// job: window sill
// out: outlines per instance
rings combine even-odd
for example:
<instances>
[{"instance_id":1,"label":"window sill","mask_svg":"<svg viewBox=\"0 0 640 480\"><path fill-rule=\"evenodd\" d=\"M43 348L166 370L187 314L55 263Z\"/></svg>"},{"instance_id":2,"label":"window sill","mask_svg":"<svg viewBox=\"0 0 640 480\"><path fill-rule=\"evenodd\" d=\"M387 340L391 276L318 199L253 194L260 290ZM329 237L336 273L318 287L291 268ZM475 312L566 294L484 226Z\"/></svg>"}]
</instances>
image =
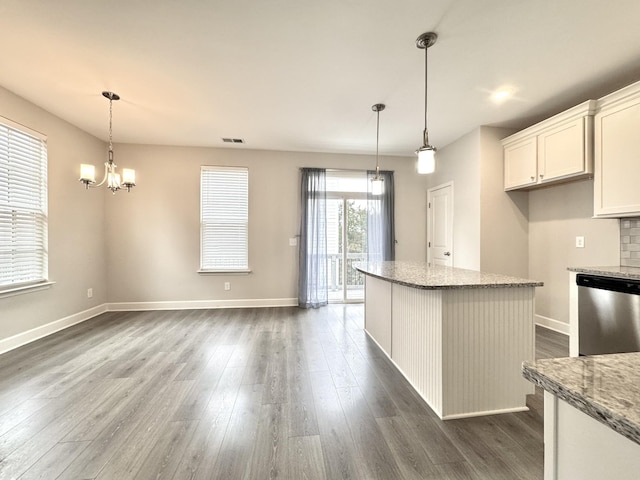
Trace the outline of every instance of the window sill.
<instances>
[{"instance_id":1,"label":"window sill","mask_svg":"<svg viewBox=\"0 0 640 480\"><path fill-rule=\"evenodd\" d=\"M0 289L0 299L2 298L25 294L43 290L50 288L50 287L56 283L52 281L45 281L33 284L32 284L13 287L9 287L4 289Z\"/></svg>"},{"instance_id":2,"label":"window sill","mask_svg":"<svg viewBox=\"0 0 640 480\"><path fill-rule=\"evenodd\" d=\"M204 270L200 269L197 273L201 275L247 275L253 272L250 269L242 270Z\"/></svg>"}]
</instances>

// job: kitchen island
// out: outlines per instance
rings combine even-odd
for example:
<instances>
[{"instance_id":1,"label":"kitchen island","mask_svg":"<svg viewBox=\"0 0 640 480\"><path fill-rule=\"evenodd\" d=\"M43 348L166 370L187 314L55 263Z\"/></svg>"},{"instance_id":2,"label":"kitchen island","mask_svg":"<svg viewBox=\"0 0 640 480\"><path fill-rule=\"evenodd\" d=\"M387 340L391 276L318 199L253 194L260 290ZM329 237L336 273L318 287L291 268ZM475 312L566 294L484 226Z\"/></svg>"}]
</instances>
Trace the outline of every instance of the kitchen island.
<instances>
[{"instance_id":1,"label":"kitchen island","mask_svg":"<svg viewBox=\"0 0 640 480\"><path fill-rule=\"evenodd\" d=\"M365 330L441 419L449 419L526 410L526 395L534 391L534 387L523 379L521 373L522 361L534 359L534 309L535 287L542 286L541 282L506 276L415 262L371 262L358 264L354 267L365 275Z\"/></svg>"},{"instance_id":2,"label":"kitchen island","mask_svg":"<svg viewBox=\"0 0 640 480\"><path fill-rule=\"evenodd\" d=\"M545 480L579 479L584 480L625 480L638 479L640 474L640 364L640 352L570 358L547 359L536 362L525 362L522 368L523 376L545 390L544 396Z\"/></svg>"}]
</instances>

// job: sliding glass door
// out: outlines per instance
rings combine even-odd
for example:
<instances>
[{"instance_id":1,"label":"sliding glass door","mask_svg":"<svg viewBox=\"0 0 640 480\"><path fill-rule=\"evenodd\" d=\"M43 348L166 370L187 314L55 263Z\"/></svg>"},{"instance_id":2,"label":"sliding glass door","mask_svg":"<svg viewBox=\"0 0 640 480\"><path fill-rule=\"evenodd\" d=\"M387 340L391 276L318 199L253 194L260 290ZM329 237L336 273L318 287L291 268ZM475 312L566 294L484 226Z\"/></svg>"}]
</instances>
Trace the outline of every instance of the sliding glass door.
<instances>
[{"instance_id":1,"label":"sliding glass door","mask_svg":"<svg viewBox=\"0 0 640 480\"><path fill-rule=\"evenodd\" d=\"M364 279L362 274L353 268L354 263L367 260L367 204L366 195L359 195L352 192L340 194L334 191L327 199L328 280L329 292L329 302L361 302L364 298Z\"/></svg>"}]
</instances>

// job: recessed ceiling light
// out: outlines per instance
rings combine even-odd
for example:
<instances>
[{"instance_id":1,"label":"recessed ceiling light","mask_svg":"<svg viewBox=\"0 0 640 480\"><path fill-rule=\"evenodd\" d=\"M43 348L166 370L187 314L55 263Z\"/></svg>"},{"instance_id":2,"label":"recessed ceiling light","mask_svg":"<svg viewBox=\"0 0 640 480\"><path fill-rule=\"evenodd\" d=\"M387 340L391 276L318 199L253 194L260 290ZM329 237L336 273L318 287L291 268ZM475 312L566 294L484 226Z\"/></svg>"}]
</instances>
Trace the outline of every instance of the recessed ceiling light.
<instances>
[{"instance_id":1,"label":"recessed ceiling light","mask_svg":"<svg viewBox=\"0 0 640 480\"><path fill-rule=\"evenodd\" d=\"M514 89L511 87L500 87L492 92L490 95L490 99L495 103L501 103L505 101L511 97L514 93Z\"/></svg>"}]
</instances>

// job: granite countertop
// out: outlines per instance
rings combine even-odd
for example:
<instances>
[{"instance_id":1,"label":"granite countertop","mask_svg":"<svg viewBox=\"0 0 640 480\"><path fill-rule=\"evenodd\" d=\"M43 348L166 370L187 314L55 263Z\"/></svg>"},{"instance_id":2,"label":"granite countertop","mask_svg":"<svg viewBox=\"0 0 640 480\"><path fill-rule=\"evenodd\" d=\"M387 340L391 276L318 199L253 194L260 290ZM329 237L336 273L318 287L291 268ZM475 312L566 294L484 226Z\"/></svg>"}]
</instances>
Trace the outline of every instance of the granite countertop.
<instances>
[{"instance_id":1,"label":"granite countertop","mask_svg":"<svg viewBox=\"0 0 640 480\"><path fill-rule=\"evenodd\" d=\"M609 266L595 266L593 267L569 267L567 270L575 272L596 275L607 276L640 280L640 267Z\"/></svg>"},{"instance_id":2,"label":"granite countertop","mask_svg":"<svg viewBox=\"0 0 640 480\"><path fill-rule=\"evenodd\" d=\"M618 354L540 360L536 362L524 362L522 369L525 378L636 443L640 444L640 367L640 353L624 353Z\"/></svg>"},{"instance_id":3,"label":"granite countertop","mask_svg":"<svg viewBox=\"0 0 640 480\"><path fill-rule=\"evenodd\" d=\"M367 262L357 263L353 266L359 271L365 274L402 285L420 289L454 289L487 288L532 287L543 286L542 282L496 274L442 266L429 266L425 263L415 262L390 262Z\"/></svg>"}]
</instances>

